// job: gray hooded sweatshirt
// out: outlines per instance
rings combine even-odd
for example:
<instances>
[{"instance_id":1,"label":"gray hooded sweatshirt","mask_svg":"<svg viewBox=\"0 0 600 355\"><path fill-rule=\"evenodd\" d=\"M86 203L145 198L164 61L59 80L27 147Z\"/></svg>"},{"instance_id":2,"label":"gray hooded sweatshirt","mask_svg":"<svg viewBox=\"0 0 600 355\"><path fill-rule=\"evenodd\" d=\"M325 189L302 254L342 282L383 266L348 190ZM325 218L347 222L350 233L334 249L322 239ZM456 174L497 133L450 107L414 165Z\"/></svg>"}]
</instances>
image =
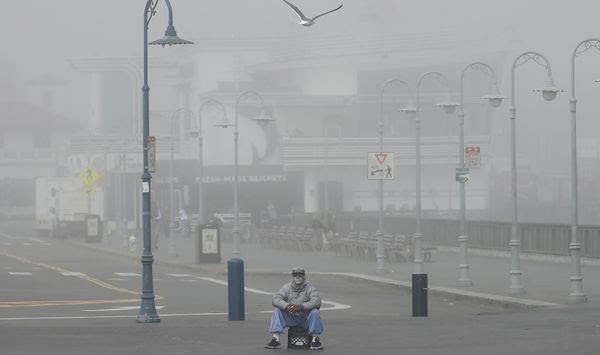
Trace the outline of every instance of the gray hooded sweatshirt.
<instances>
[{"instance_id":1,"label":"gray hooded sweatshirt","mask_svg":"<svg viewBox=\"0 0 600 355\"><path fill-rule=\"evenodd\" d=\"M294 287L292 282L290 282L281 287L279 291L273 295L272 301L272 305L282 310L286 310L286 308L290 303L300 305L302 306L305 313L309 312L313 309L319 309L321 305L321 300L318 289L308 282L306 281L299 287Z\"/></svg>"}]
</instances>

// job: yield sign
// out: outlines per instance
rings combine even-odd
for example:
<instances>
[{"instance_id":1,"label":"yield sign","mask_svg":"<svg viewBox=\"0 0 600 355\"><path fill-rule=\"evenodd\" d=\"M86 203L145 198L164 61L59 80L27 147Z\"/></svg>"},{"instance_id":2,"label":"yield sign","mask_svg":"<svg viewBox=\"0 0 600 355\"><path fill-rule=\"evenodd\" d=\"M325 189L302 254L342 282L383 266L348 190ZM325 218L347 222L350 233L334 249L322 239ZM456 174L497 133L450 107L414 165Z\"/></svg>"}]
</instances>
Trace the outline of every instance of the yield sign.
<instances>
[{"instance_id":1,"label":"yield sign","mask_svg":"<svg viewBox=\"0 0 600 355\"><path fill-rule=\"evenodd\" d=\"M375 156L378 162L382 165L384 162L387 156L387 153L376 153Z\"/></svg>"}]
</instances>

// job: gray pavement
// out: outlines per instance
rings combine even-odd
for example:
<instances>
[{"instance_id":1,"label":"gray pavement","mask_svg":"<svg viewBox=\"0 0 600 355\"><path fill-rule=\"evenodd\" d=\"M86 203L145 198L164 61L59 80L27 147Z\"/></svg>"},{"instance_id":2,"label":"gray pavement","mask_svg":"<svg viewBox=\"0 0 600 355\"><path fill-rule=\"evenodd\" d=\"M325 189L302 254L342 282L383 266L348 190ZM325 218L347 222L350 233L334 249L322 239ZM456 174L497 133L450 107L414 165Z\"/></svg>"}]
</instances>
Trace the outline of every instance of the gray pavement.
<instances>
[{"instance_id":1,"label":"gray pavement","mask_svg":"<svg viewBox=\"0 0 600 355\"><path fill-rule=\"evenodd\" d=\"M472 297L485 299L507 305L527 307L564 305L569 304L571 266L569 258L552 256L541 256L522 254L521 269L523 273L522 281L526 291L524 295L509 295L509 279L510 259L507 253L470 249L469 261L471 274L474 285L470 287L458 287L456 281L459 275L459 257L457 248L439 247L433 256L431 262L425 264L425 269L428 274L430 293L439 293L450 294L456 297ZM375 260L359 260L355 258L336 256L333 252L325 251L306 252L264 248L254 243L244 243L240 245L246 273L287 273L293 266L303 265L309 273L327 273L367 281L395 285L399 287L409 287L413 268L412 263L386 263L387 274L376 274ZM159 250L154 252L156 263L172 263L213 272L226 273L227 261L231 255L231 244L222 243L222 256L220 264L195 264L195 238L175 238L178 257L168 257L169 239L162 236L159 246ZM600 263L595 260L585 260L583 268L584 290L591 305L600 302ZM138 256L141 252L141 240L138 240L136 251L130 252L124 247L121 238L111 237L98 244L77 242L87 247L96 248L125 255Z\"/></svg>"}]
</instances>

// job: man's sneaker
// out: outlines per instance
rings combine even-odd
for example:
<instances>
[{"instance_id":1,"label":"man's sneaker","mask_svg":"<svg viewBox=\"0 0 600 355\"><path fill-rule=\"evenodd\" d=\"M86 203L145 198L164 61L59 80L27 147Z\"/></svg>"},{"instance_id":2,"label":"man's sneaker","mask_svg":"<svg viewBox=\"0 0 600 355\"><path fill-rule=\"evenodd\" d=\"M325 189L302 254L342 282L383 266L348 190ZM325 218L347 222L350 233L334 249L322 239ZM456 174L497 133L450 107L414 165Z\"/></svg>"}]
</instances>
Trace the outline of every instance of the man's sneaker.
<instances>
[{"instance_id":1,"label":"man's sneaker","mask_svg":"<svg viewBox=\"0 0 600 355\"><path fill-rule=\"evenodd\" d=\"M265 346L266 349L279 349L281 348L281 344L280 343L276 338L272 338L270 342L267 344Z\"/></svg>"},{"instance_id":2,"label":"man's sneaker","mask_svg":"<svg viewBox=\"0 0 600 355\"><path fill-rule=\"evenodd\" d=\"M322 350L323 348L323 346L320 341L319 337L315 337L313 341L311 342L310 346L310 350Z\"/></svg>"}]
</instances>

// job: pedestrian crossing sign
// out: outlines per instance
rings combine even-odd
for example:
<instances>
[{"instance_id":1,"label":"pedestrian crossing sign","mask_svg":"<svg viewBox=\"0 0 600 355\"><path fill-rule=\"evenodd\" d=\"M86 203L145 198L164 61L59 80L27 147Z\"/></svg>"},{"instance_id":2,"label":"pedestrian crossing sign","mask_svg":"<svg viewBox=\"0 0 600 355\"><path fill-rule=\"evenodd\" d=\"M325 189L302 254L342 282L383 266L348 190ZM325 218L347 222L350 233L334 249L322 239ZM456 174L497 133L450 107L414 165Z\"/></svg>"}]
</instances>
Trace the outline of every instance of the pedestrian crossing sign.
<instances>
[{"instance_id":1,"label":"pedestrian crossing sign","mask_svg":"<svg viewBox=\"0 0 600 355\"><path fill-rule=\"evenodd\" d=\"M395 180L395 154L392 152L368 152L367 161L367 179L372 180Z\"/></svg>"},{"instance_id":2,"label":"pedestrian crossing sign","mask_svg":"<svg viewBox=\"0 0 600 355\"><path fill-rule=\"evenodd\" d=\"M88 166L80 172L79 175L80 178L85 187L89 189L90 188L100 179L100 175L93 167L89 166Z\"/></svg>"}]
</instances>

